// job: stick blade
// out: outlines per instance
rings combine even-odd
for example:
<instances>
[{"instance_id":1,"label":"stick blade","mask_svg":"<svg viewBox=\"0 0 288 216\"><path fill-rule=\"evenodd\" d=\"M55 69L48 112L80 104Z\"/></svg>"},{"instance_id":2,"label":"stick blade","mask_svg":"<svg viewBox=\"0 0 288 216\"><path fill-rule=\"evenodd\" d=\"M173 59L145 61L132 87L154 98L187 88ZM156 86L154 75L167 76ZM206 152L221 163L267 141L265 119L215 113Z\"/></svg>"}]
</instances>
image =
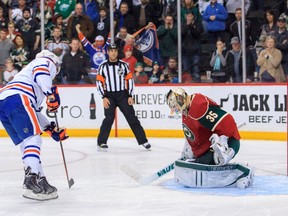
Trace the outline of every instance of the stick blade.
<instances>
[{"instance_id":1,"label":"stick blade","mask_svg":"<svg viewBox=\"0 0 288 216\"><path fill-rule=\"evenodd\" d=\"M74 179L72 178L68 181L69 189L74 185Z\"/></svg>"},{"instance_id":2,"label":"stick blade","mask_svg":"<svg viewBox=\"0 0 288 216\"><path fill-rule=\"evenodd\" d=\"M125 165L121 165L120 170L130 177L134 180L138 182L139 182L139 180L141 177L137 172L129 167L130 166Z\"/></svg>"},{"instance_id":3,"label":"stick blade","mask_svg":"<svg viewBox=\"0 0 288 216\"><path fill-rule=\"evenodd\" d=\"M122 165L120 168L121 171L123 172L138 183L144 186L145 185L147 185L151 183L157 179L158 179L158 177L154 175L146 177L144 175L144 177L142 176L134 170L128 166L126 165Z\"/></svg>"}]
</instances>

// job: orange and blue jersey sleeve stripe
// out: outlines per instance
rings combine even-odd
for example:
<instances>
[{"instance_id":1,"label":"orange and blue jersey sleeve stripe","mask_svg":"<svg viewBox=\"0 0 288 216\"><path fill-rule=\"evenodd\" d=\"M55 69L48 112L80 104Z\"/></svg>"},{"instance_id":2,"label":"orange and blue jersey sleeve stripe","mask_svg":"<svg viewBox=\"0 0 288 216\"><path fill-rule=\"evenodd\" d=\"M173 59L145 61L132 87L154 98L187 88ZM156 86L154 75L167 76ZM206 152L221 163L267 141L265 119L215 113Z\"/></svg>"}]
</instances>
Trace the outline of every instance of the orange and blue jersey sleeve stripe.
<instances>
[{"instance_id":1,"label":"orange and blue jersey sleeve stripe","mask_svg":"<svg viewBox=\"0 0 288 216\"><path fill-rule=\"evenodd\" d=\"M0 93L7 90L16 90L25 94L35 99L36 102L36 98L33 86L24 82L20 82L18 81L16 82L11 82L9 83L4 87L0 90Z\"/></svg>"},{"instance_id":2,"label":"orange and blue jersey sleeve stripe","mask_svg":"<svg viewBox=\"0 0 288 216\"><path fill-rule=\"evenodd\" d=\"M34 82L36 82L36 80L37 76L41 75L45 75L50 76L49 67L49 65L45 64L40 64L42 65L38 65L34 67L32 73L34 77Z\"/></svg>"}]
</instances>

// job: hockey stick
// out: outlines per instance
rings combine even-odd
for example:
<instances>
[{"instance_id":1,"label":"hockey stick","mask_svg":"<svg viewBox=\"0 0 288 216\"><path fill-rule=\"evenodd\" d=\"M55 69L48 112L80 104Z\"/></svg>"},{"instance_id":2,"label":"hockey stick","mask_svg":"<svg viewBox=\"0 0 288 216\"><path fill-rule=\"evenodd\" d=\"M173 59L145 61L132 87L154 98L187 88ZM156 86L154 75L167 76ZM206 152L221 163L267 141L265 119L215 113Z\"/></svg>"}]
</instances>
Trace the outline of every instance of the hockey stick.
<instances>
[{"instance_id":1,"label":"hockey stick","mask_svg":"<svg viewBox=\"0 0 288 216\"><path fill-rule=\"evenodd\" d=\"M124 173L133 179L137 182L142 185L146 185L150 184L171 171L174 170L175 166L175 160L174 162L169 164L163 168L154 173L149 176L142 176L134 170L128 166L126 165L122 165L120 168ZM239 129L246 125L246 123L245 122L239 125L238 124L238 129ZM184 158L182 158L177 159L180 160Z\"/></svg>"},{"instance_id":2,"label":"hockey stick","mask_svg":"<svg viewBox=\"0 0 288 216\"><path fill-rule=\"evenodd\" d=\"M174 162L170 164L156 172L149 176L142 176L134 170L131 168L125 165L122 165L120 168L123 172L142 185L147 185L155 181L164 175L168 173L174 169L175 162Z\"/></svg>"},{"instance_id":3,"label":"hockey stick","mask_svg":"<svg viewBox=\"0 0 288 216\"><path fill-rule=\"evenodd\" d=\"M67 166L65 158L64 151L62 143L62 141L60 141L60 145L62 154L63 161L66 174L68 184L69 188L69 189L74 185L74 181L73 178L69 179L68 173ZM59 126L58 121L57 114L55 111L55 119L57 130L59 130Z\"/></svg>"}]
</instances>

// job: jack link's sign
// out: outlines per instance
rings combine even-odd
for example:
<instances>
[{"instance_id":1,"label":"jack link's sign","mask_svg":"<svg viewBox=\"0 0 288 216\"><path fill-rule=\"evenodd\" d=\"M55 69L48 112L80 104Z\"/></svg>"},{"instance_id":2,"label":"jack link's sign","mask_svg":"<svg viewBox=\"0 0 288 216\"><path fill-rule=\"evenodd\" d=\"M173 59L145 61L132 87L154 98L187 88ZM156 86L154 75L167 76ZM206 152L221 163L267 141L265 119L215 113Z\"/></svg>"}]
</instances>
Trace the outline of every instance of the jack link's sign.
<instances>
[{"instance_id":1,"label":"jack link's sign","mask_svg":"<svg viewBox=\"0 0 288 216\"><path fill-rule=\"evenodd\" d=\"M235 85L224 86L226 85L216 86L182 86L188 94L201 93L209 97L215 101L225 110L233 115L237 124L239 125L246 122L245 131L260 131L283 132L287 132L287 91L285 85L258 86L248 85L250 86L243 85L233 86ZM181 117L179 113L173 113L166 104L166 100L165 96L171 87L167 86L143 87L138 86L135 90L135 106L136 114L141 122L145 129L181 129ZM129 128L123 116L119 114L119 128Z\"/></svg>"},{"instance_id":2,"label":"jack link's sign","mask_svg":"<svg viewBox=\"0 0 288 216\"><path fill-rule=\"evenodd\" d=\"M215 101L225 110L233 115L237 124L246 123L245 131L287 132L287 87L284 85L236 85L206 86L202 85L192 86L182 86L188 94L199 93L206 95ZM57 113L60 125L73 129L99 129L104 118L103 102L97 91L95 86L87 87L78 86L76 87L63 86L59 88L61 100L61 105ZM134 91L135 111L144 129L157 130L182 130L180 114L172 112L166 104L166 95L170 89L176 86L163 85L155 86L136 86ZM128 124L122 113L118 109L117 113L118 123L118 129L130 129ZM54 114L48 113L44 101L42 112L50 121L54 120ZM0 129L4 129L0 123Z\"/></svg>"}]
</instances>

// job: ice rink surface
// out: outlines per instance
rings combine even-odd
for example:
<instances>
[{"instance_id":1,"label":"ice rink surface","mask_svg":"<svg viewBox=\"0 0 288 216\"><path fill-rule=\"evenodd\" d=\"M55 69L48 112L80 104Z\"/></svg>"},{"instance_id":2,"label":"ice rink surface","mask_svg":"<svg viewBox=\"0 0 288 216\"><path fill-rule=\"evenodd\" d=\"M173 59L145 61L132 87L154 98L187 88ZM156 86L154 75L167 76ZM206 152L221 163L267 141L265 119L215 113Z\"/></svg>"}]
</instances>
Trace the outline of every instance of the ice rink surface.
<instances>
[{"instance_id":1,"label":"ice rink surface","mask_svg":"<svg viewBox=\"0 0 288 216\"><path fill-rule=\"evenodd\" d=\"M180 139L165 139L151 138L152 150L148 151L137 145L135 138L110 138L108 142L109 152L97 152L96 138L70 138L63 143L68 169L69 177L74 179L75 183L69 190L66 177L59 144L48 138L43 138L42 153L42 162L49 182L58 188L59 198L51 201L35 201L22 198L22 186L24 174L19 147L15 147L8 138L0 138L0 216L52 216L56 215L75 216L178 216L266 216L288 216L288 178L286 174L287 146L286 142L270 141L252 141L242 140L240 151L233 161L248 164L256 169L253 188L243 189L232 188L212 189L195 189L182 187L173 181L173 171L147 186L142 186L129 177L120 170L121 165L128 165L144 176L148 176L159 170L180 157L184 141Z\"/></svg>"}]
</instances>

